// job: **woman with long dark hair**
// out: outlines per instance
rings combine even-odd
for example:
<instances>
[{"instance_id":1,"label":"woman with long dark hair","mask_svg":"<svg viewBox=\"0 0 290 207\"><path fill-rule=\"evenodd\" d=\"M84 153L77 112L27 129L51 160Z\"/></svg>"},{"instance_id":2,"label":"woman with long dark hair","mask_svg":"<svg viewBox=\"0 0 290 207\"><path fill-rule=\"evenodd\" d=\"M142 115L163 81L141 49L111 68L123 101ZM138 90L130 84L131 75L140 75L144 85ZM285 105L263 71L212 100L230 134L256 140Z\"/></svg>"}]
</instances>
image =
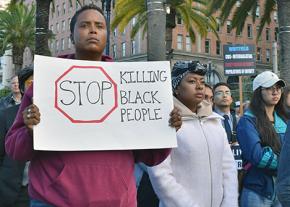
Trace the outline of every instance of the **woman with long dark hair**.
<instances>
[{"instance_id":1,"label":"woman with long dark hair","mask_svg":"<svg viewBox=\"0 0 290 207\"><path fill-rule=\"evenodd\" d=\"M246 171L243 181L243 187L241 197L241 207L280 207L281 205L277 199L276 192L276 180L279 154L280 154L282 144L287 125L286 123L288 118L285 109L283 101L282 92L285 83L283 80L279 79L277 75L269 71L265 71L257 76L253 82L253 94L249 108L241 118L237 127L237 136L242 152L244 167Z\"/></svg>"}]
</instances>

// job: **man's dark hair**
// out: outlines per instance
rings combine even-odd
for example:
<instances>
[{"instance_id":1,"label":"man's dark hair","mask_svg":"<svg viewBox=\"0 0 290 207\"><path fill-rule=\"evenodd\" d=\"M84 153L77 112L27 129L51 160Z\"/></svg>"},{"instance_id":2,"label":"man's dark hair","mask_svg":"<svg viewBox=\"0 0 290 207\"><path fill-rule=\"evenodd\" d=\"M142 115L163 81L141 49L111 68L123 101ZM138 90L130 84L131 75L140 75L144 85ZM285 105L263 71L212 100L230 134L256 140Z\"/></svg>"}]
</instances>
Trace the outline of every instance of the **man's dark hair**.
<instances>
[{"instance_id":1,"label":"man's dark hair","mask_svg":"<svg viewBox=\"0 0 290 207\"><path fill-rule=\"evenodd\" d=\"M224 82L220 82L216 84L215 84L213 88L213 92L215 92L216 88L220 86L225 86L229 88L231 91L231 86L228 84Z\"/></svg>"},{"instance_id":2,"label":"man's dark hair","mask_svg":"<svg viewBox=\"0 0 290 207\"><path fill-rule=\"evenodd\" d=\"M205 87L206 87L212 90L213 92L213 89L211 85L207 83L205 83Z\"/></svg>"},{"instance_id":3,"label":"man's dark hair","mask_svg":"<svg viewBox=\"0 0 290 207\"><path fill-rule=\"evenodd\" d=\"M33 66L29 66L27 67L26 67L20 70L18 74L19 84L19 88L22 94L24 93L25 89L25 82L29 77L33 75Z\"/></svg>"},{"instance_id":4,"label":"man's dark hair","mask_svg":"<svg viewBox=\"0 0 290 207\"><path fill-rule=\"evenodd\" d=\"M82 7L78 10L76 11L71 20L70 25L70 31L72 36L74 31L75 25L77 21L78 16L83 12L87 10L95 10L99 12L103 15L105 20L106 20L105 16L104 15L103 10L97 6L93 4L89 4L91 5L86 5Z\"/></svg>"}]
</instances>

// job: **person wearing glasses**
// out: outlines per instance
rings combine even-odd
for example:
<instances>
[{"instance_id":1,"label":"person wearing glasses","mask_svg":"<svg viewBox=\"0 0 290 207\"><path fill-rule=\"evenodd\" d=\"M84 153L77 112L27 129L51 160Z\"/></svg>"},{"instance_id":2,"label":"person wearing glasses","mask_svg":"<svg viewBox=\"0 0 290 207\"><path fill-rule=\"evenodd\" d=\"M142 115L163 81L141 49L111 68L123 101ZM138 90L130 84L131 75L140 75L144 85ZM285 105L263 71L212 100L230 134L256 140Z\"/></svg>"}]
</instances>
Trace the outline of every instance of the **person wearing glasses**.
<instances>
[{"instance_id":1,"label":"person wearing glasses","mask_svg":"<svg viewBox=\"0 0 290 207\"><path fill-rule=\"evenodd\" d=\"M283 103L282 90L286 83L278 77L274 72L266 71L257 76L253 82L253 90L254 92L248 109L240 119L237 128L237 138L242 151L243 163L246 169L243 180L243 184L240 207L280 207L281 205L277 198L276 191L276 180L278 164L278 161L287 125L286 123L288 119Z\"/></svg>"},{"instance_id":2,"label":"person wearing glasses","mask_svg":"<svg viewBox=\"0 0 290 207\"><path fill-rule=\"evenodd\" d=\"M152 167L148 167L148 173L154 189L160 201L159 207L216 207L220 206L229 207L238 207L238 195L237 172L233 156L226 135L221 123L222 117L212 111L212 105L204 100L205 80L206 68L197 61L193 61L187 62L183 61L175 64L172 71L172 84L175 106L181 110L182 124L181 128L177 132L177 138L178 148L173 149L169 157L159 165Z\"/></svg>"},{"instance_id":3,"label":"person wearing glasses","mask_svg":"<svg viewBox=\"0 0 290 207\"><path fill-rule=\"evenodd\" d=\"M236 135L236 129L238 118L236 115L235 110L231 109L231 105L233 101L233 98L232 98L230 85L226 84L228 83L221 82L215 85L213 89L214 93L214 100L213 98L214 106L214 111L220 115L224 118L223 122L222 122L226 132L229 144L237 144Z\"/></svg>"}]
</instances>

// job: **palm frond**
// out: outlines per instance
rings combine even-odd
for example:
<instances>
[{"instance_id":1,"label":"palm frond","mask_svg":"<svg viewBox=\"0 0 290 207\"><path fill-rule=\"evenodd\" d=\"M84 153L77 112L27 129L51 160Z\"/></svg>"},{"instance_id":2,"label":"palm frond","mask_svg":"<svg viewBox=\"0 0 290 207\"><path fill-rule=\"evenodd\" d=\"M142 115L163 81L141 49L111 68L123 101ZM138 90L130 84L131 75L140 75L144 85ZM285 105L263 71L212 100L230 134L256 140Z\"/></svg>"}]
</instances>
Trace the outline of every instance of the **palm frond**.
<instances>
[{"instance_id":1,"label":"palm frond","mask_svg":"<svg viewBox=\"0 0 290 207\"><path fill-rule=\"evenodd\" d=\"M271 16L272 12L276 7L276 1L274 0L267 0L265 4L264 5L264 10L263 14L261 18L260 25L257 36L257 39L256 40L258 41L262 33L264 27L267 22L268 25L271 21Z\"/></svg>"},{"instance_id":2,"label":"palm frond","mask_svg":"<svg viewBox=\"0 0 290 207\"><path fill-rule=\"evenodd\" d=\"M255 5L253 4L253 0L245 0L241 3L240 7L238 7L233 16L232 23L232 29L236 28L236 34L239 34L243 30L246 20L248 16L248 12L250 12Z\"/></svg>"}]
</instances>

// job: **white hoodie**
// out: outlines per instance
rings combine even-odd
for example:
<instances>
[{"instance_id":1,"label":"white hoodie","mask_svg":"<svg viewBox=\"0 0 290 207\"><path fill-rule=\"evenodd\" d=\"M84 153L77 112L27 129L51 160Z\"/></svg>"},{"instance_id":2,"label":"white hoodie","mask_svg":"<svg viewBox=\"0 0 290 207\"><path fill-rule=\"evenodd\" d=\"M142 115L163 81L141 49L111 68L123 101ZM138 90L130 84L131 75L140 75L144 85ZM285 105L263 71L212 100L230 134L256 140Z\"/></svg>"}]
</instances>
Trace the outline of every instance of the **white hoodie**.
<instances>
[{"instance_id":1,"label":"white hoodie","mask_svg":"<svg viewBox=\"0 0 290 207\"><path fill-rule=\"evenodd\" d=\"M177 134L177 138L178 148L173 149L169 157L159 165L152 167L148 167L148 172L154 189L160 200L160 207L238 207L238 186L236 165L229 145L225 131L221 123L222 117L217 114L212 112L211 105L204 101L200 105L196 114L191 111L179 101L175 99L175 105L180 109L183 123Z\"/></svg>"}]
</instances>

